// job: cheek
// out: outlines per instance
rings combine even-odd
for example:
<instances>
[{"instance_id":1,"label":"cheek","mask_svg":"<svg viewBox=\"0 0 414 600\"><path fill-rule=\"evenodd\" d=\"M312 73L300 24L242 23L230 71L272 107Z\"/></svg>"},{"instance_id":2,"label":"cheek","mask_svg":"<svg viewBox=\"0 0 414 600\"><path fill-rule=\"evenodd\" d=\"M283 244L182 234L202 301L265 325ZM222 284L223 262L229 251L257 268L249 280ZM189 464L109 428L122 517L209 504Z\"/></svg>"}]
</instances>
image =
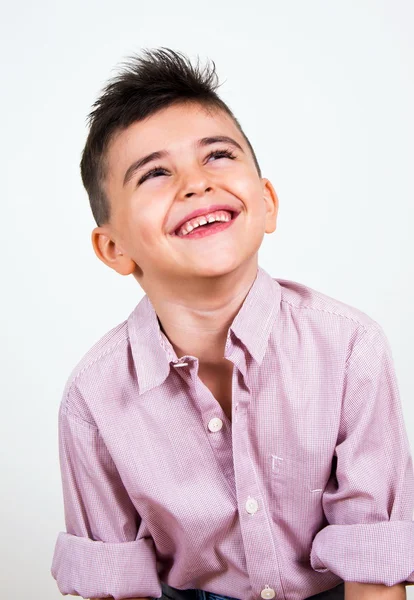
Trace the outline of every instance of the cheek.
<instances>
[{"instance_id":1,"label":"cheek","mask_svg":"<svg viewBox=\"0 0 414 600\"><path fill-rule=\"evenodd\" d=\"M237 177L237 174L229 183L228 188L232 195L239 199L245 206L245 210L248 210L252 208L252 206L258 202L260 198L260 188L257 183L253 181L247 177Z\"/></svg>"},{"instance_id":2,"label":"cheek","mask_svg":"<svg viewBox=\"0 0 414 600\"><path fill-rule=\"evenodd\" d=\"M259 224L264 221L266 212L266 205L263 194L262 188L254 182L245 180L237 182L237 191L235 192L240 199L245 204L244 209L247 213L248 218L253 222Z\"/></svg>"},{"instance_id":3,"label":"cheek","mask_svg":"<svg viewBox=\"0 0 414 600\"><path fill-rule=\"evenodd\" d=\"M158 230L158 238L159 236L159 230L156 225L158 222L155 217L155 215L153 219L143 217L137 219L135 223L134 231L132 232L136 240L136 244L141 247L146 246L150 246L154 244L156 240Z\"/></svg>"},{"instance_id":4,"label":"cheek","mask_svg":"<svg viewBox=\"0 0 414 600\"><path fill-rule=\"evenodd\" d=\"M162 201L156 194L148 194L148 197L142 197L137 201L131 203L128 219L128 228L132 236L137 237L143 240L147 241L151 240L162 225L164 215Z\"/></svg>"},{"instance_id":5,"label":"cheek","mask_svg":"<svg viewBox=\"0 0 414 600\"><path fill-rule=\"evenodd\" d=\"M244 171L239 173L235 172L232 176L229 182L230 190L231 188L233 194L240 198L248 207L253 202L257 202L261 195L262 190L259 179L253 176L253 174Z\"/></svg>"}]
</instances>

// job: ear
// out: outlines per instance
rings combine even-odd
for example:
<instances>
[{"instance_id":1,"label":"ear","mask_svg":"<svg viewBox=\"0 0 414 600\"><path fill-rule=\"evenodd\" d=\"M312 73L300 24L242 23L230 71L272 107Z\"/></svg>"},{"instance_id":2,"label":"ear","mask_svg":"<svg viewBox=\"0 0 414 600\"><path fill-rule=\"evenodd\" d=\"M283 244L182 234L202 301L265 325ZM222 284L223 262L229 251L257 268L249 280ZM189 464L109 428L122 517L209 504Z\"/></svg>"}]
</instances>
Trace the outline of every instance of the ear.
<instances>
[{"instance_id":1,"label":"ear","mask_svg":"<svg viewBox=\"0 0 414 600\"><path fill-rule=\"evenodd\" d=\"M265 233L272 233L276 228L277 219L279 204L278 197L270 181L266 178L262 178L263 190L263 194L264 200L266 204L266 210Z\"/></svg>"},{"instance_id":2,"label":"ear","mask_svg":"<svg viewBox=\"0 0 414 600\"><path fill-rule=\"evenodd\" d=\"M94 228L92 232L91 237L93 248L97 257L108 266L122 275L128 275L134 272L136 268L136 264L112 238L111 233L108 227L104 226Z\"/></svg>"}]
</instances>

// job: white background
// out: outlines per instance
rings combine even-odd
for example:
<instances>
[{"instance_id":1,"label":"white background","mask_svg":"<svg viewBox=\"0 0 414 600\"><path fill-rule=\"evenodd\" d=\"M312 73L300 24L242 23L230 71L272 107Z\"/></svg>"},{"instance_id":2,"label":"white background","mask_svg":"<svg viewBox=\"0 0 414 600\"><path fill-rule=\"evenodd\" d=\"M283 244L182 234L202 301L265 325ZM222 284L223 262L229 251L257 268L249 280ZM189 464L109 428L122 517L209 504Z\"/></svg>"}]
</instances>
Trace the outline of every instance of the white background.
<instances>
[{"instance_id":1,"label":"white background","mask_svg":"<svg viewBox=\"0 0 414 600\"><path fill-rule=\"evenodd\" d=\"M149 2L118 1L22 2L3 5L0 25L1 71L2 310L1 380L2 384L1 455L1 592L2 598L56 600L62 597L49 571L57 534L64 526L57 440L57 412L66 379L74 365L103 334L127 317L144 294L132 276L121 277L96 259L89 236L95 225L80 178L79 161L86 135L86 116L107 78L115 74L118 62L145 47L167 46L203 60L214 59L222 86L218 91L236 115L256 151L264 175L272 181L280 200L277 231L265 237L258 261L272 276L299 281L364 311L381 324L391 343L411 448L414 448L413 316L414 3L404 0L224 2L165 1ZM414 586L407 595L414 599Z\"/></svg>"}]
</instances>

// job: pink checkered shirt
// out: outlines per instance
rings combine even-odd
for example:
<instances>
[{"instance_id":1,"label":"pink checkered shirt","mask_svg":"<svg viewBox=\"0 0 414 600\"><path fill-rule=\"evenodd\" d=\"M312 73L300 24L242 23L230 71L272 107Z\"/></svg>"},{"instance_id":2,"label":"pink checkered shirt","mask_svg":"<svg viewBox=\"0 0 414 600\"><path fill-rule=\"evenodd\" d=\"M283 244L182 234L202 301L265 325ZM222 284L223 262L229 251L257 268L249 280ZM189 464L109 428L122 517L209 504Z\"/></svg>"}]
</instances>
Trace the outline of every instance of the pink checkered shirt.
<instances>
[{"instance_id":1,"label":"pink checkered shirt","mask_svg":"<svg viewBox=\"0 0 414 600\"><path fill-rule=\"evenodd\" d=\"M273 278L260 266L255 280L228 332L224 356L234 364L232 383L233 398L231 423L210 391L198 377L198 357L178 356L160 328L154 307L146 294L127 319L112 329L89 350L73 370L65 386L59 410L59 449L66 529L57 535L51 571L62 594L77 594L84 597L160 597L162 582L179 589L196 588L245 600L268 598L298 600L338 585L342 580L393 585L400 582L414 585L414 481L413 466L390 346L380 325L363 312L298 282Z\"/></svg>"}]
</instances>

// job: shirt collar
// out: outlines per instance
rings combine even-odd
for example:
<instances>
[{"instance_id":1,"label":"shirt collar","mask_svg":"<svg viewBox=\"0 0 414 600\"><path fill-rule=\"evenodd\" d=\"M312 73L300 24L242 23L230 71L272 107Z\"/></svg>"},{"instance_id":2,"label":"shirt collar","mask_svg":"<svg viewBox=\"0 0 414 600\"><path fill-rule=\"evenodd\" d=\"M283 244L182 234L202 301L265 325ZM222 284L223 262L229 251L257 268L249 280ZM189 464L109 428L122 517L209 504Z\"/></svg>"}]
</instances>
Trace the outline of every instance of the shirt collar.
<instances>
[{"instance_id":1,"label":"shirt collar","mask_svg":"<svg viewBox=\"0 0 414 600\"><path fill-rule=\"evenodd\" d=\"M128 318L128 329L132 355L138 379L139 395L163 383L170 372L170 364L180 362L169 340L161 330L157 315L149 298L146 294L138 304ZM268 343L270 334L280 310L281 292L280 284L265 271L262 267L258 266L257 275L244 301L234 319L229 329L234 333L258 364L262 362ZM226 347L230 340L228 335Z\"/></svg>"}]
</instances>

